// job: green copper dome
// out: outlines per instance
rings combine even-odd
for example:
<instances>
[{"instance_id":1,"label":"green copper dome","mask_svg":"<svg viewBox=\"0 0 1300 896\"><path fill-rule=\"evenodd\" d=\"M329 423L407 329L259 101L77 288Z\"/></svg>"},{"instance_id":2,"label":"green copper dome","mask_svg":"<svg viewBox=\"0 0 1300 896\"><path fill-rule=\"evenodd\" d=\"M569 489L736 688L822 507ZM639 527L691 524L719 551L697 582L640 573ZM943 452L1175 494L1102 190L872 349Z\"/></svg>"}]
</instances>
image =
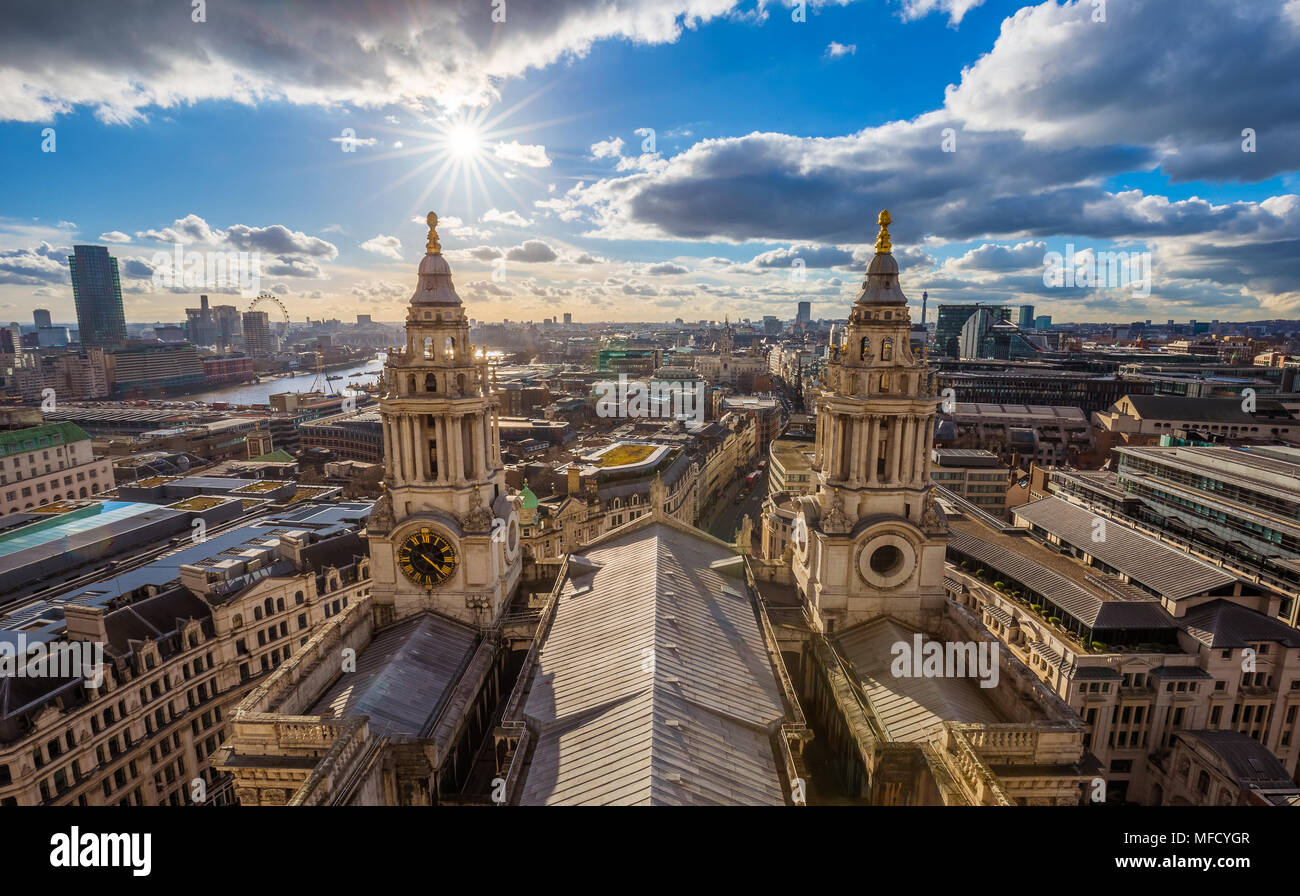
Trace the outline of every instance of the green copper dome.
<instances>
[{"instance_id":1,"label":"green copper dome","mask_svg":"<svg viewBox=\"0 0 1300 896\"><path fill-rule=\"evenodd\" d=\"M536 509L538 506L538 498L529 488L526 479L520 493L522 497L522 509Z\"/></svg>"}]
</instances>

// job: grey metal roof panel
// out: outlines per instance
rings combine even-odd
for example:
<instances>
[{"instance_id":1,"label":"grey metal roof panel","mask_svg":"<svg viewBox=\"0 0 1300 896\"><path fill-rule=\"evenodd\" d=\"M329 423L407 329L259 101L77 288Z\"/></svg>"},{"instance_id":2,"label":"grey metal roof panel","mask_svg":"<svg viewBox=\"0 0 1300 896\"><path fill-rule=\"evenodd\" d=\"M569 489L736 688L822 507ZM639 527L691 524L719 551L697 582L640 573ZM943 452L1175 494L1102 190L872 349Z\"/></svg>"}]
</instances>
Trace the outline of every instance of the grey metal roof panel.
<instances>
[{"instance_id":1,"label":"grey metal roof panel","mask_svg":"<svg viewBox=\"0 0 1300 896\"><path fill-rule=\"evenodd\" d=\"M902 642L912 645L916 631L890 618L882 618L846 631L836 639L838 652L850 661L875 714L892 741L926 741L942 732L944 721L970 722L994 724L1008 721L1001 716L973 678L931 677L896 677L890 668L894 661L893 645Z\"/></svg>"},{"instance_id":2,"label":"grey metal roof panel","mask_svg":"<svg viewBox=\"0 0 1300 896\"><path fill-rule=\"evenodd\" d=\"M1262 744L1243 733L1227 730L1196 730L1175 732L1175 736L1192 741L1199 741L1220 757L1238 783L1267 787L1272 786L1290 788L1294 786L1283 764Z\"/></svg>"},{"instance_id":3,"label":"grey metal roof panel","mask_svg":"<svg viewBox=\"0 0 1300 896\"><path fill-rule=\"evenodd\" d=\"M426 615L401 622L378 632L357 658L355 671L343 673L306 714L340 717L369 715L371 733L402 737L418 737L457 681L461 670L474 650L477 638L474 631L449 619Z\"/></svg>"},{"instance_id":4,"label":"grey metal roof panel","mask_svg":"<svg viewBox=\"0 0 1300 896\"><path fill-rule=\"evenodd\" d=\"M522 714L538 736L520 797L524 804L684 804L747 803L784 804L771 736L785 717L784 705L744 582L711 565L735 555L730 548L666 524L651 523L576 555L539 654Z\"/></svg>"},{"instance_id":5,"label":"grey metal roof panel","mask_svg":"<svg viewBox=\"0 0 1300 896\"><path fill-rule=\"evenodd\" d=\"M1258 642L1277 642L1290 647L1300 647L1300 631L1268 616L1226 600L1216 600L1196 607L1179 620L1182 626L1190 635L1208 646L1216 648L1244 647Z\"/></svg>"},{"instance_id":6,"label":"grey metal roof panel","mask_svg":"<svg viewBox=\"0 0 1300 896\"><path fill-rule=\"evenodd\" d=\"M1077 666L1072 676L1076 680L1117 681L1122 679L1122 674L1117 670L1100 666L1085 666Z\"/></svg>"},{"instance_id":7,"label":"grey metal roof panel","mask_svg":"<svg viewBox=\"0 0 1300 896\"><path fill-rule=\"evenodd\" d=\"M1040 594L1049 596L1056 605L1084 623L1093 625L1104 601L1067 579L1022 556L964 532L953 529L950 533L949 544L952 549L987 563Z\"/></svg>"},{"instance_id":8,"label":"grey metal roof panel","mask_svg":"<svg viewBox=\"0 0 1300 896\"><path fill-rule=\"evenodd\" d=\"M1126 397L1139 417L1150 419L1165 419L1220 423L1257 424L1261 422L1254 415L1243 411L1241 399L1235 398L1208 398L1204 397L1190 398L1160 395L1131 394Z\"/></svg>"},{"instance_id":9,"label":"grey metal roof panel","mask_svg":"<svg viewBox=\"0 0 1300 896\"><path fill-rule=\"evenodd\" d=\"M1213 678L1207 671L1197 666L1160 666L1153 669L1150 673L1157 678L1171 680L1200 680Z\"/></svg>"},{"instance_id":10,"label":"grey metal roof panel","mask_svg":"<svg viewBox=\"0 0 1300 896\"><path fill-rule=\"evenodd\" d=\"M1043 529L1166 597L1174 599L1200 594L1236 583L1236 577L1222 569L1133 530L1114 520L1110 520L1056 497L1050 497L1012 509L1015 516ZM1096 530L1104 533L1102 540L1093 540ZM1104 521L1104 528L1096 529L1095 522Z\"/></svg>"}]
</instances>

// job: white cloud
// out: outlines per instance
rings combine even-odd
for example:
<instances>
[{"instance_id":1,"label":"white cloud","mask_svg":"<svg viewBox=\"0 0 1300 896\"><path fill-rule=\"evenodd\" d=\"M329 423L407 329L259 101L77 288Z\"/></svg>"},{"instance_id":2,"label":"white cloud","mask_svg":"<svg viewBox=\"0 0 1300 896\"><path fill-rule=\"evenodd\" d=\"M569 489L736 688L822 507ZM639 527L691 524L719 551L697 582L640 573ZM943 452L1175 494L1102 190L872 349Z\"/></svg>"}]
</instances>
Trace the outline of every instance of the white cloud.
<instances>
[{"instance_id":1,"label":"white cloud","mask_svg":"<svg viewBox=\"0 0 1300 896\"><path fill-rule=\"evenodd\" d=\"M848 55L852 55L856 53L857 47L854 43L847 45L832 41L827 47L824 54L828 58L833 59Z\"/></svg>"},{"instance_id":2,"label":"white cloud","mask_svg":"<svg viewBox=\"0 0 1300 896\"><path fill-rule=\"evenodd\" d=\"M301 277L323 277L321 263L335 261L339 250L330 242L278 224L259 227L237 224L221 229L211 227L205 219L195 214L190 214L165 227L148 229L135 233L136 238L147 243L182 246L186 250L239 251L259 254L262 275Z\"/></svg>"},{"instance_id":3,"label":"white cloud","mask_svg":"<svg viewBox=\"0 0 1300 896\"><path fill-rule=\"evenodd\" d=\"M337 4L286 6L243 0L223 0L222 12L198 26L176 11L174 0L142 0L122 6L94 5L78 10L76 27L69 27L64 11L51 4L31 5L24 14L8 16L0 33L0 120L46 121L85 105L104 122L125 123L142 119L151 108L167 109L207 100L227 100L250 105L270 101L306 105L380 108L403 106L425 115L430 107L481 105L498 98L501 82L565 58L582 57L599 41L618 39L648 45L674 43L684 31L729 14L740 0L554 0L546 3L511 4L509 26L495 25L485 5L440 3L411 7Z\"/></svg>"},{"instance_id":4,"label":"white cloud","mask_svg":"<svg viewBox=\"0 0 1300 896\"><path fill-rule=\"evenodd\" d=\"M915 20L936 12L948 14L950 25L955 26L961 22L967 12L983 4L983 0L903 0L903 10L902 15L905 20Z\"/></svg>"},{"instance_id":5,"label":"white cloud","mask_svg":"<svg viewBox=\"0 0 1300 896\"><path fill-rule=\"evenodd\" d=\"M620 158L625 144L623 140L617 137L613 137L608 139L591 144L590 149L592 157L596 159L609 158Z\"/></svg>"},{"instance_id":6,"label":"white cloud","mask_svg":"<svg viewBox=\"0 0 1300 896\"><path fill-rule=\"evenodd\" d=\"M503 212L494 207L485 212L480 218L480 223L494 223L517 228L524 228L532 226L532 222L513 210Z\"/></svg>"},{"instance_id":7,"label":"white cloud","mask_svg":"<svg viewBox=\"0 0 1300 896\"><path fill-rule=\"evenodd\" d=\"M551 163L544 146L521 144L515 140L508 143L498 142L494 148L494 154L500 159L509 163L538 168L548 167Z\"/></svg>"},{"instance_id":8,"label":"white cloud","mask_svg":"<svg viewBox=\"0 0 1300 896\"><path fill-rule=\"evenodd\" d=\"M360 248L371 253L398 260L402 259L400 238L393 236L380 234L360 244Z\"/></svg>"},{"instance_id":9,"label":"white cloud","mask_svg":"<svg viewBox=\"0 0 1300 896\"><path fill-rule=\"evenodd\" d=\"M131 236L119 231L108 231L99 235L98 239L100 242L119 243L131 243Z\"/></svg>"}]
</instances>

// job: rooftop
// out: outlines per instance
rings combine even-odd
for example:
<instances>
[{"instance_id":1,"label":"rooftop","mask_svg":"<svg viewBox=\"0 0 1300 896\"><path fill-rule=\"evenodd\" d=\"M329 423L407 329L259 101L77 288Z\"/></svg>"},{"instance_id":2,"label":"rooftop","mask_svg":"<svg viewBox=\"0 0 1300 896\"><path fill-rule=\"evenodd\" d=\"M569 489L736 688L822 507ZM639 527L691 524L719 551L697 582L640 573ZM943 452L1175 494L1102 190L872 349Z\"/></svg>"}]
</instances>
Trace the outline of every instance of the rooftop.
<instances>
[{"instance_id":1,"label":"rooftop","mask_svg":"<svg viewBox=\"0 0 1300 896\"><path fill-rule=\"evenodd\" d=\"M1220 757L1237 783L1268 788L1276 787L1289 789L1295 786L1282 763L1262 744L1245 734L1236 731L1222 730L1190 730L1175 732L1174 736L1193 742L1198 742Z\"/></svg>"},{"instance_id":2,"label":"rooftop","mask_svg":"<svg viewBox=\"0 0 1300 896\"><path fill-rule=\"evenodd\" d=\"M980 403L957 402L951 416L958 418L965 417L987 419L1006 417L1021 419L1031 419L1037 422L1069 422L1087 424L1088 420L1086 413L1078 407L1064 406L1043 406L1012 404Z\"/></svg>"},{"instance_id":3,"label":"rooftop","mask_svg":"<svg viewBox=\"0 0 1300 896\"><path fill-rule=\"evenodd\" d=\"M951 533L950 548L995 568L1039 594L1048 595L1054 604L1088 627L1095 629L1175 629L1176 624L1155 597L1098 570L1094 575L1078 561L1050 550L1024 533L1018 534L1010 530L999 531L963 511L948 514Z\"/></svg>"},{"instance_id":4,"label":"rooftop","mask_svg":"<svg viewBox=\"0 0 1300 896\"><path fill-rule=\"evenodd\" d=\"M55 446L69 444L90 439L89 435L76 424L68 422L58 422L24 429L0 431L0 456L7 456Z\"/></svg>"},{"instance_id":5,"label":"rooftop","mask_svg":"<svg viewBox=\"0 0 1300 896\"><path fill-rule=\"evenodd\" d=\"M893 646L902 642L912 647L916 631L886 616L846 631L837 638L839 653L850 661L874 713L891 741L915 742L928 740L942 732L945 721L997 724L1005 721L972 677L928 676L896 676L891 669L894 662Z\"/></svg>"},{"instance_id":6,"label":"rooftop","mask_svg":"<svg viewBox=\"0 0 1300 896\"><path fill-rule=\"evenodd\" d=\"M787 713L735 551L711 538L665 522L649 521L603 539L584 552L572 556L531 678L522 714L537 740L520 795L522 804L637 804L648 805L785 804L772 740Z\"/></svg>"},{"instance_id":7,"label":"rooftop","mask_svg":"<svg viewBox=\"0 0 1300 896\"><path fill-rule=\"evenodd\" d=\"M1122 457L1142 458L1220 480L1229 478L1242 484L1274 494L1280 492L1293 496L1300 502L1300 448L1281 446L1253 447L1216 447L1194 446L1162 447L1137 447L1117 446L1114 450Z\"/></svg>"},{"instance_id":8,"label":"rooftop","mask_svg":"<svg viewBox=\"0 0 1300 896\"><path fill-rule=\"evenodd\" d=\"M448 618L423 615L399 623L379 631L357 657L355 671L341 675L305 714L340 717L368 715L372 732L377 736L420 737L437 713L475 647L478 635L472 630Z\"/></svg>"},{"instance_id":9,"label":"rooftop","mask_svg":"<svg viewBox=\"0 0 1300 896\"><path fill-rule=\"evenodd\" d=\"M1276 415L1267 414L1262 416L1244 411L1241 398L1180 397L1161 395L1125 395L1123 400L1129 402L1138 417L1148 419L1165 419L1200 422L1256 425ZM1275 402L1261 401L1256 407L1261 410L1281 411L1281 406Z\"/></svg>"},{"instance_id":10,"label":"rooftop","mask_svg":"<svg viewBox=\"0 0 1300 896\"><path fill-rule=\"evenodd\" d=\"M1050 497L1012 509L1013 516L1060 538L1065 543L1077 546L1095 558L1162 596L1175 600L1233 586L1238 579L1221 568L1205 562L1113 520L1109 520L1059 498ZM1105 535L1099 539L1094 534L1100 531Z\"/></svg>"}]
</instances>

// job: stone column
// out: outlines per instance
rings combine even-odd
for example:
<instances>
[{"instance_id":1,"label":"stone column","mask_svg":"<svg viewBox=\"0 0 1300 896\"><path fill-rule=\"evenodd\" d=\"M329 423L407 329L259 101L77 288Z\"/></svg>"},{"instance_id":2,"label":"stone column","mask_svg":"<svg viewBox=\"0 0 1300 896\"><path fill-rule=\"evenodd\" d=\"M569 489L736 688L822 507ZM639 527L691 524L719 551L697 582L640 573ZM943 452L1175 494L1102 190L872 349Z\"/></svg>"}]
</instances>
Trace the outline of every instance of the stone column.
<instances>
[{"instance_id":1,"label":"stone column","mask_svg":"<svg viewBox=\"0 0 1300 896\"><path fill-rule=\"evenodd\" d=\"M911 482L914 477L914 469L916 462L914 449L915 445L916 417L909 414L905 419L904 436L902 451L903 457L900 479L905 485Z\"/></svg>"},{"instance_id":2,"label":"stone column","mask_svg":"<svg viewBox=\"0 0 1300 896\"><path fill-rule=\"evenodd\" d=\"M394 477L394 470L393 463L396 456L394 449L394 441L392 437L392 424L390 419L385 418L383 424L384 452L384 458L385 476L390 482Z\"/></svg>"},{"instance_id":3,"label":"stone column","mask_svg":"<svg viewBox=\"0 0 1300 896\"><path fill-rule=\"evenodd\" d=\"M880 416L874 414L869 416L868 434L867 439L868 443L867 450L867 483L874 486L877 482L877 472L879 457Z\"/></svg>"},{"instance_id":4,"label":"stone column","mask_svg":"<svg viewBox=\"0 0 1300 896\"><path fill-rule=\"evenodd\" d=\"M475 477L480 478L484 477L491 465L486 453L486 433L484 423L484 415L475 415L473 419L473 437Z\"/></svg>"},{"instance_id":5,"label":"stone column","mask_svg":"<svg viewBox=\"0 0 1300 896\"><path fill-rule=\"evenodd\" d=\"M825 412L818 412L816 419L815 448L814 466L818 470L824 469L825 431Z\"/></svg>"},{"instance_id":6,"label":"stone column","mask_svg":"<svg viewBox=\"0 0 1300 896\"><path fill-rule=\"evenodd\" d=\"M419 480L426 480L428 467L427 456L427 443L422 422L419 417L410 417L409 421L413 450L411 451L412 457L412 465L415 478Z\"/></svg>"},{"instance_id":7,"label":"stone column","mask_svg":"<svg viewBox=\"0 0 1300 896\"><path fill-rule=\"evenodd\" d=\"M464 415L455 415L451 421L454 432L453 445L455 478L458 483L467 479L464 452Z\"/></svg>"},{"instance_id":8,"label":"stone column","mask_svg":"<svg viewBox=\"0 0 1300 896\"><path fill-rule=\"evenodd\" d=\"M917 469L914 471L913 480L923 486L928 478L926 440L927 427L931 425L931 416L917 417L916 458Z\"/></svg>"},{"instance_id":9,"label":"stone column","mask_svg":"<svg viewBox=\"0 0 1300 896\"><path fill-rule=\"evenodd\" d=\"M449 457L446 418L441 415L434 418L435 426L438 464L439 468L437 481L442 482L448 481L450 461Z\"/></svg>"},{"instance_id":10,"label":"stone column","mask_svg":"<svg viewBox=\"0 0 1300 896\"><path fill-rule=\"evenodd\" d=\"M861 419L852 419L850 423L852 435L849 443L850 459L850 467L849 476L854 481L860 481L861 477L863 438L862 432L863 428Z\"/></svg>"},{"instance_id":11,"label":"stone column","mask_svg":"<svg viewBox=\"0 0 1300 896\"><path fill-rule=\"evenodd\" d=\"M887 483L892 486L898 485L900 481L900 465L903 436L903 420L898 417L893 417L890 421L890 456L887 471Z\"/></svg>"},{"instance_id":12,"label":"stone column","mask_svg":"<svg viewBox=\"0 0 1300 896\"><path fill-rule=\"evenodd\" d=\"M403 475L408 482L412 482L417 478L415 468L416 457L411 449L416 443L410 416L403 415L399 420L401 427L401 439L403 447L404 468Z\"/></svg>"}]
</instances>

